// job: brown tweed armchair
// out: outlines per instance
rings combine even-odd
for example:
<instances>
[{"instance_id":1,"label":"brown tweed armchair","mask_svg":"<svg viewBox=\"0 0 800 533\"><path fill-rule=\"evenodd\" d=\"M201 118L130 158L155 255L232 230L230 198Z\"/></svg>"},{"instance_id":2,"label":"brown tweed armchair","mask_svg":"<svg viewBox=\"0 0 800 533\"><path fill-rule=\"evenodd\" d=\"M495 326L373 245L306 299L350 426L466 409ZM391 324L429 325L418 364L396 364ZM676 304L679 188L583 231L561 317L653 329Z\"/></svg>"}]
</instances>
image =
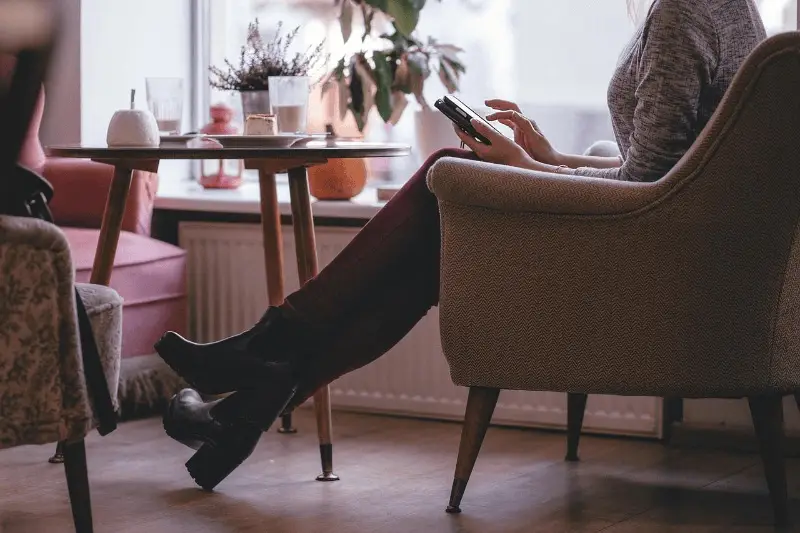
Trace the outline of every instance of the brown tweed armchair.
<instances>
[{"instance_id":1,"label":"brown tweed armchair","mask_svg":"<svg viewBox=\"0 0 800 533\"><path fill-rule=\"evenodd\" d=\"M693 147L670 173L656 183L635 183L545 174L456 159L443 159L430 170L429 185L439 200L442 222L441 326L443 347L454 383L470 389L449 512L457 511L501 389L574 392L571 403L582 410L586 393L640 396L748 398L761 449L777 523L788 521L786 478L781 448L783 434L781 397L800 388L800 64L800 32L772 37L757 48L743 66L719 108Z\"/></svg>"}]
</instances>

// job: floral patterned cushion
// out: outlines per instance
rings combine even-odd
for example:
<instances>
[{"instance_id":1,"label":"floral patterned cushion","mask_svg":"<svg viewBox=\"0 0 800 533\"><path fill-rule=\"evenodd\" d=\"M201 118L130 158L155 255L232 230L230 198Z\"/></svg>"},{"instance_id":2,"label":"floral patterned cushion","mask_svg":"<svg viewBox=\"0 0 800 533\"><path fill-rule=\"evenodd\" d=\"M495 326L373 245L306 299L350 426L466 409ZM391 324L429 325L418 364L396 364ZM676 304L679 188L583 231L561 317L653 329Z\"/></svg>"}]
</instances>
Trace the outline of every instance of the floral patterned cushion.
<instances>
[{"instance_id":1,"label":"floral patterned cushion","mask_svg":"<svg viewBox=\"0 0 800 533\"><path fill-rule=\"evenodd\" d=\"M74 274L67 241L57 227L39 220L0 216L0 448L83 438L94 426L94 417L83 373L75 307ZM80 295L86 304L113 399L116 403L120 351L121 319L121 299L114 291L105 287L79 286Z\"/></svg>"}]
</instances>

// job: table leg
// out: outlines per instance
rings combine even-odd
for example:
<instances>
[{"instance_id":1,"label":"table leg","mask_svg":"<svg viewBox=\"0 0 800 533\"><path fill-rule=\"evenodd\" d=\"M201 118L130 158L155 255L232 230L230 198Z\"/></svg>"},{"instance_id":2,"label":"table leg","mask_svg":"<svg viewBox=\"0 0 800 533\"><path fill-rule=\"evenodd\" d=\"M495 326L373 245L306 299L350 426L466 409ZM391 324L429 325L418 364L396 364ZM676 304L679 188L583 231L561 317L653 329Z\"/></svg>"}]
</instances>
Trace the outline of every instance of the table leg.
<instances>
[{"instance_id":1,"label":"table leg","mask_svg":"<svg viewBox=\"0 0 800 533\"><path fill-rule=\"evenodd\" d=\"M311 209L306 168L296 168L289 171L289 181L295 244L300 282L303 284L318 273L318 267L313 219ZM335 481L339 479L333 472L332 461L332 431L330 397L329 387L325 386L314 394L314 403L320 447L322 467L322 474L317 477L317 481Z\"/></svg>"},{"instance_id":2,"label":"table leg","mask_svg":"<svg viewBox=\"0 0 800 533\"><path fill-rule=\"evenodd\" d=\"M116 167L114 173L102 221L100 234L90 277L90 283L100 285L108 286L110 282L127 200L132 180L133 171L124 168Z\"/></svg>"},{"instance_id":3,"label":"table leg","mask_svg":"<svg viewBox=\"0 0 800 533\"><path fill-rule=\"evenodd\" d=\"M293 425L292 413L290 412L285 414L281 418L281 425L278 429L278 433L283 434L293 434L297 433L297 429Z\"/></svg>"},{"instance_id":4,"label":"table leg","mask_svg":"<svg viewBox=\"0 0 800 533\"><path fill-rule=\"evenodd\" d=\"M265 258L266 276L269 302L269 306L277 306L283 303L284 295L283 253L281 227L275 175L259 169L261 218L262 222L262 235ZM279 433L297 433L292 426L291 414L283 416Z\"/></svg>"},{"instance_id":5,"label":"table leg","mask_svg":"<svg viewBox=\"0 0 800 533\"><path fill-rule=\"evenodd\" d=\"M102 221L101 228L89 283L108 286L110 281L127 200L131 184L133 171L122 167L115 167L114 173L109 192ZM48 459L50 463L58 464L64 462L64 442L58 442L55 455Z\"/></svg>"}]
</instances>

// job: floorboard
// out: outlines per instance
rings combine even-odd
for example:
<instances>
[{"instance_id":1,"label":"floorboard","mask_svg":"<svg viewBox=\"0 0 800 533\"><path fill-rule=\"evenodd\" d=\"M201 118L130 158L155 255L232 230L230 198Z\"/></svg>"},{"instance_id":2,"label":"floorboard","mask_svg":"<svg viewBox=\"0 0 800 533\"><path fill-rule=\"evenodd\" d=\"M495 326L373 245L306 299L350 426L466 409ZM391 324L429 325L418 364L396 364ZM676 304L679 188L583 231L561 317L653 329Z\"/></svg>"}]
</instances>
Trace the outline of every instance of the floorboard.
<instances>
[{"instance_id":1,"label":"floorboard","mask_svg":"<svg viewBox=\"0 0 800 533\"><path fill-rule=\"evenodd\" d=\"M157 418L127 423L107 438L92 435L87 442L96 531L123 533L328 532L557 533L561 532L758 533L771 531L771 514L761 467L756 455L667 448L656 442L585 436L581 442L581 463L564 463L565 434L491 427L462 504L463 514L455 516L444 514L453 474L460 431L458 424L335 412L335 470L343 480L329 485L314 481L319 466L313 416L305 409L296 415L297 435L266 434L253 456L211 494L196 489L182 466L192 452L166 437ZM0 533L29 533L71 531L71 518L62 468L46 463L53 446L16 448L0 452ZM800 524L800 459L787 462L795 522Z\"/></svg>"}]
</instances>

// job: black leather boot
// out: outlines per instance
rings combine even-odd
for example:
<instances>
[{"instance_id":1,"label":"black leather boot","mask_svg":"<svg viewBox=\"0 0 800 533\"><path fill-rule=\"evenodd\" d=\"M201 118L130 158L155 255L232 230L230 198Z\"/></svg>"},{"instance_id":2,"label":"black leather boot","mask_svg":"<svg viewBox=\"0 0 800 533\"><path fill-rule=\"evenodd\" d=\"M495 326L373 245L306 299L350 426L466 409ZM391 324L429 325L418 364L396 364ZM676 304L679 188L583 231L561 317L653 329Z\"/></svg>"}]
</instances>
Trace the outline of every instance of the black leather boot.
<instances>
[{"instance_id":1,"label":"black leather boot","mask_svg":"<svg viewBox=\"0 0 800 533\"><path fill-rule=\"evenodd\" d=\"M230 474L252 454L262 433L267 430L293 397L296 387L293 383L289 383L247 391L238 392L221 400L205 403L197 392L191 389L184 389L173 397L163 417L164 430L170 437L198 451L186 464L187 470L199 486L210 491Z\"/></svg>"},{"instance_id":2,"label":"black leather boot","mask_svg":"<svg viewBox=\"0 0 800 533\"><path fill-rule=\"evenodd\" d=\"M173 396L164 412L162 419L164 430L171 438L195 450L200 449L204 443L209 443L213 445L222 439L226 430L231 428L231 424L224 424L210 415L213 408L223 400L204 402L200 394L193 389L186 388Z\"/></svg>"},{"instance_id":3,"label":"black leather boot","mask_svg":"<svg viewBox=\"0 0 800 533\"><path fill-rule=\"evenodd\" d=\"M285 318L278 308L270 308L254 327L240 334L214 343L202 344L193 343L174 332L167 332L155 345L155 349L166 363L193 387L205 394L222 394L234 391L251 390L257 388L262 384L291 379L294 368L302 357L305 343L309 335L302 326Z\"/></svg>"}]
</instances>

